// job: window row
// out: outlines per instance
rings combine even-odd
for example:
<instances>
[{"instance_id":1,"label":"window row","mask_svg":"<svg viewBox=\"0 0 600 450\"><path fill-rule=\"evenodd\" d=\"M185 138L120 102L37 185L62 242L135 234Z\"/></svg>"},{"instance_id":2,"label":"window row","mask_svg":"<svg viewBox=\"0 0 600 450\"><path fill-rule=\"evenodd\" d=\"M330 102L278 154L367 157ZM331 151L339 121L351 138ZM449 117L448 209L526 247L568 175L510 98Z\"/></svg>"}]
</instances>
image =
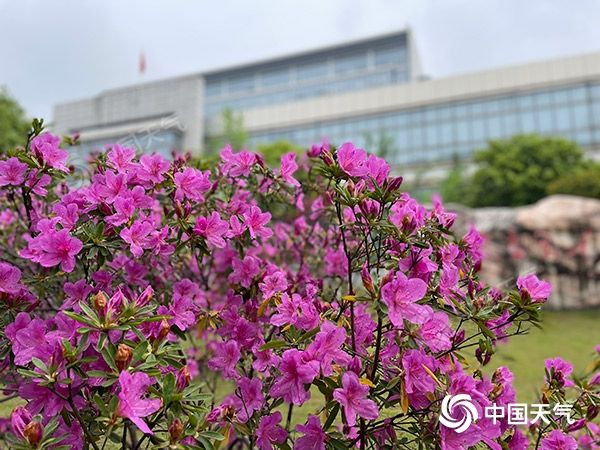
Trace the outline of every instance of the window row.
<instances>
[{"instance_id":1,"label":"window row","mask_svg":"<svg viewBox=\"0 0 600 450\"><path fill-rule=\"evenodd\" d=\"M350 75L360 72L376 70L388 66L407 66L407 52L405 46L395 45L369 50L353 51L340 54L330 58L299 64L295 64L277 68L271 68L239 75L207 80L205 90L206 97L214 97L238 94L245 92L250 93L262 89L268 89L285 86L298 82L330 79L336 77Z\"/></svg>"},{"instance_id":2,"label":"window row","mask_svg":"<svg viewBox=\"0 0 600 450\"><path fill-rule=\"evenodd\" d=\"M406 82L408 78L408 73L403 70L390 70L388 71L375 73L367 75L349 78L327 83L318 83L307 85L298 85L285 90L242 97L241 98L218 101L208 101L205 105L205 116L207 119L219 114L224 110L228 108L235 110L240 110L281 103L296 101L308 98L331 94L356 90L402 82Z\"/></svg>"},{"instance_id":3,"label":"window row","mask_svg":"<svg viewBox=\"0 0 600 450\"><path fill-rule=\"evenodd\" d=\"M425 154L450 156L455 153L464 155L475 149L484 145L490 139L509 137L519 133L538 133L546 135L560 135L574 140L584 146L600 144L600 98L589 102L542 108L530 111L501 113L495 115L470 118L458 118L454 120L435 123L408 123L400 118L407 113L394 113L380 116L342 121L297 129L279 131L253 135L251 141L255 144L274 141L280 139L287 139L299 145L305 145L326 138L335 143L349 141L360 142L370 135L374 137L384 134L392 138L398 156L407 154L401 158L416 161L423 159Z\"/></svg>"}]
</instances>

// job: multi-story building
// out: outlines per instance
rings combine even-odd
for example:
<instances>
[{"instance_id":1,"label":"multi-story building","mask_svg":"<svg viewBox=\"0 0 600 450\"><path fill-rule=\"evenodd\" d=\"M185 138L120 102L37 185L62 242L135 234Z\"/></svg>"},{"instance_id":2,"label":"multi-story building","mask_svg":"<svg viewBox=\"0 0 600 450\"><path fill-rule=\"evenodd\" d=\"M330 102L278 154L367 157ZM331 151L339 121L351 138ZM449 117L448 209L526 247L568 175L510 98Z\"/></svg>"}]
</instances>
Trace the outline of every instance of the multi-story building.
<instances>
[{"instance_id":1,"label":"multi-story building","mask_svg":"<svg viewBox=\"0 0 600 450\"><path fill-rule=\"evenodd\" d=\"M600 150L600 52L531 63L438 79L428 79L422 75L412 33L404 31L259 62L187 76L106 91L94 98L56 105L53 128L60 133L80 132L83 144L80 152L114 141L129 140L147 151L164 151L173 147L201 152L210 138L221 133L221 112L227 107L242 114L250 139L249 146L284 139L304 147L327 138L332 144L351 140L360 145L385 137L388 149L386 157L405 171L444 169L456 156L466 159L489 140L529 132L566 137L575 141L596 157Z\"/></svg>"}]
</instances>

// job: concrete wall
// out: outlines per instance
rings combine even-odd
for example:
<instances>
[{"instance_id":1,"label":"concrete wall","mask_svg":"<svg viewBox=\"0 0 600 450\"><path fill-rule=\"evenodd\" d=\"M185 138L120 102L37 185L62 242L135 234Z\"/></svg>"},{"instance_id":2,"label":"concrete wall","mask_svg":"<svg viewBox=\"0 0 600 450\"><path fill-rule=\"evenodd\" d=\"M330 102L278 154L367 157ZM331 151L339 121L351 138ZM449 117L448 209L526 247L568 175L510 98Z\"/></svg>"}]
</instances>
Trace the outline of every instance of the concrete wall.
<instances>
[{"instance_id":1,"label":"concrete wall","mask_svg":"<svg viewBox=\"0 0 600 450\"><path fill-rule=\"evenodd\" d=\"M91 140L118 137L146 129L149 125L179 128L183 133L183 149L197 151L201 148L204 134L202 117L204 84L202 76L192 75L136 85L117 89L107 90L92 98L56 105L54 109L53 130L60 134L80 132L82 140Z\"/></svg>"}]
</instances>

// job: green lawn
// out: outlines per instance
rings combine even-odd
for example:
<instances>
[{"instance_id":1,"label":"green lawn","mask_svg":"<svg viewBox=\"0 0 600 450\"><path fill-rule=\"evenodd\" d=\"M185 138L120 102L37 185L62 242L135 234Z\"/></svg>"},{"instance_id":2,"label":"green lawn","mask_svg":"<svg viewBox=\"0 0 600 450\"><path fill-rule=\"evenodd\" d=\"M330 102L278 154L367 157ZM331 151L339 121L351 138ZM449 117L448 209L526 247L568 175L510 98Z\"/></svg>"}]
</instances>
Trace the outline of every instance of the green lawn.
<instances>
[{"instance_id":1,"label":"green lawn","mask_svg":"<svg viewBox=\"0 0 600 450\"><path fill-rule=\"evenodd\" d=\"M573 364L575 368L574 373L582 372L592 360L596 346L600 344L600 310L586 310L584 311L554 312L544 312L542 319L542 330L533 328L528 335L511 337L508 343L499 345L497 353L490 364L491 369L504 365L510 368L514 374L518 400L526 402L534 399L535 390L540 388L544 375L544 359L560 356Z\"/></svg>"}]
</instances>

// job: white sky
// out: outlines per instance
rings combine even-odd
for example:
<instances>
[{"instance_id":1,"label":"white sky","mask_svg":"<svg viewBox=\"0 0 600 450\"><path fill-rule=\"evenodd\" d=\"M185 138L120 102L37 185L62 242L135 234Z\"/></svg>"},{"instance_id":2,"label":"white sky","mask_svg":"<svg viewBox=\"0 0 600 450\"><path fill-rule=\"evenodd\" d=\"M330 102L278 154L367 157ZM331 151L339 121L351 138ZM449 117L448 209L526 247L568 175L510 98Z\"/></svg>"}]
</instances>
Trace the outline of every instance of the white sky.
<instances>
[{"instance_id":1,"label":"white sky","mask_svg":"<svg viewBox=\"0 0 600 450\"><path fill-rule=\"evenodd\" d=\"M424 71L433 77L541 59L600 50L600 1L589 0L215 0L0 0L0 81L25 107L29 115L50 118L53 103L94 95L107 88L245 62L313 48L391 31L410 25L414 31ZM142 49L146 53L147 69L143 79L138 73L139 56Z\"/></svg>"}]
</instances>

